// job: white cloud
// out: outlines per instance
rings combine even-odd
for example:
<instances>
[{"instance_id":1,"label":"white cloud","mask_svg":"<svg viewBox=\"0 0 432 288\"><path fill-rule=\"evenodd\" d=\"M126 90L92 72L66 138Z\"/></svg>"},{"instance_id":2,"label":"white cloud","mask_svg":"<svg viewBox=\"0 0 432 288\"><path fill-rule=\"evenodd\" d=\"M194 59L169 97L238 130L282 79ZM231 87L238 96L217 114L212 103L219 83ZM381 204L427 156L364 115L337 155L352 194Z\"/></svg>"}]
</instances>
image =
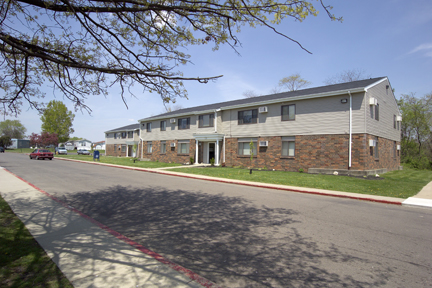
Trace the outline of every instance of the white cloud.
<instances>
[{"instance_id":1,"label":"white cloud","mask_svg":"<svg viewBox=\"0 0 432 288\"><path fill-rule=\"evenodd\" d=\"M416 47L408 53L411 54L419 52L423 53L425 56L430 57L432 58L432 43L425 43Z\"/></svg>"}]
</instances>

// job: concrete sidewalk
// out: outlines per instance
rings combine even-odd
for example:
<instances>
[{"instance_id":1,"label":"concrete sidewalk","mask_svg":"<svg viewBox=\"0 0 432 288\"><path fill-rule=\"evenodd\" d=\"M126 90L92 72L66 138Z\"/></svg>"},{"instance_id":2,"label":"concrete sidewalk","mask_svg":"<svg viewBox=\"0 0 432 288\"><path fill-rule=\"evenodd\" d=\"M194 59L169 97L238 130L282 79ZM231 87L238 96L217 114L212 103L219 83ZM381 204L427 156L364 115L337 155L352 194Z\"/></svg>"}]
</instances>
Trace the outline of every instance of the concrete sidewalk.
<instances>
[{"instance_id":1,"label":"concrete sidewalk","mask_svg":"<svg viewBox=\"0 0 432 288\"><path fill-rule=\"evenodd\" d=\"M0 167L0 194L8 203L14 212L25 225L33 236L75 287L135 287L217 287L213 283L147 249L70 207L47 193L33 186L4 169Z\"/></svg>"}]
</instances>

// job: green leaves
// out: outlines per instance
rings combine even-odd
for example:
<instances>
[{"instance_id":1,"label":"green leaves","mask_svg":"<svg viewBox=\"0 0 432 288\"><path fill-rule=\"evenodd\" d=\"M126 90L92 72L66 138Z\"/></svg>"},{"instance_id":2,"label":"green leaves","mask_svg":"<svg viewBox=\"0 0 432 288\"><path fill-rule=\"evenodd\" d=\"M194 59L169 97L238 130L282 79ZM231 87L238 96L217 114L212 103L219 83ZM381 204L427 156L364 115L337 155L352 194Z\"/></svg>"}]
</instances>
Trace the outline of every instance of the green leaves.
<instances>
[{"instance_id":1,"label":"green leaves","mask_svg":"<svg viewBox=\"0 0 432 288\"><path fill-rule=\"evenodd\" d=\"M43 132L48 132L57 134L60 143L66 142L74 131L72 122L73 122L75 115L70 111L68 111L67 107L60 101L51 100L48 104L41 117L42 124L41 128Z\"/></svg>"},{"instance_id":2,"label":"green leaves","mask_svg":"<svg viewBox=\"0 0 432 288\"><path fill-rule=\"evenodd\" d=\"M113 85L119 86L122 99L132 85L138 84L146 91L155 91L164 100L187 96L182 81L197 81L205 83L220 77L208 75L193 77L184 76L178 70L178 66L190 64L190 56L181 51L191 45L213 45L213 50L217 50L221 45L228 45L235 50L239 42L238 35L242 25L253 27L264 26L299 45L305 50L298 42L277 31L272 25L278 25L288 17L300 21L311 15L315 16L319 13L311 1L284 0L280 1L271 0L181 1L142 0L130 1L101 1L79 0L51 1L10 0L1 2L0 43L0 70L5 77L0 77L0 84L6 96L0 99L6 106L0 106L0 113L19 113L19 108L25 100L32 107L42 111L44 106L35 99L44 96L38 88L41 85L50 84L78 107L92 111L83 101L90 95L106 94ZM329 13L331 7L317 1L332 20L336 18ZM17 30L14 23L23 23Z\"/></svg>"}]
</instances>

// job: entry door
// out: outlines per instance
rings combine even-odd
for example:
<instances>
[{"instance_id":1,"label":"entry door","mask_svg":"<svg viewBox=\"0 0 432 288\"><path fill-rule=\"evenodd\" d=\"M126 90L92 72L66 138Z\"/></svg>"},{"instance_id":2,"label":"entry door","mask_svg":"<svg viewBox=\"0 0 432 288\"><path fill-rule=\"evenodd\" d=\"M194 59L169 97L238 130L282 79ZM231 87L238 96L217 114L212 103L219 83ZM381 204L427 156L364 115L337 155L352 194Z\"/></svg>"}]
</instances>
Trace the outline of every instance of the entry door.
<instances>
[{"instance_id":1,"label":"entry door","mask_svg":"<svg viewBox=\"0 0 432 288\"><path fill-rule=\"evenodd\" d=\"M209 153L208 151L209 159L208 157L210 163L210 159L215 158L215 143L209 143Z\"/></svg>"},{"instance_id":2,"label":"entry door","mask_svg":"<svg viewBox=\"0 0 432 288\"><path fill-rule=\"evenodd\" d=\"M133 153L133 146L132 145L128 145L128 155L126 156L130 157L134 156L132 155Z\"/></svg>"}]
</instances>

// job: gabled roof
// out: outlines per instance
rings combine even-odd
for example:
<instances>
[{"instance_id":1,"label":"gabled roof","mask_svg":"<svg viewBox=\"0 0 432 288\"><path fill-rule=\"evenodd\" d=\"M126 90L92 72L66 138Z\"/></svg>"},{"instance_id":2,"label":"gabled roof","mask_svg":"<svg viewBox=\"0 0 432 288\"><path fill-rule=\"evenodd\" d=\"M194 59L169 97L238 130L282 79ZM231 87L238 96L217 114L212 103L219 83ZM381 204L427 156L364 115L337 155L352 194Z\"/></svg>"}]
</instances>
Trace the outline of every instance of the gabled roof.
<instances>
[{"instance_id":1,"label":"gabled roof","mask_svg":"<svg viewBox=\"0 0 432 288\"><path fill-rule=\"evenodd\" d=\"M105 133L114 132L129 131L133 131L139 129L140 124L133 124L129 125L114 129L103 132Z\"/></svg>"},{"instance_id":2,"label":"gabled roof","mask_svg":"<svg viewBox=\"0 0 432 288\"><path fill-rule=\"evenodd\" d=\"M161 114L138 120L139 121L144 121L160 119L184 115L196 114L206 112L211 112L220 109L222 110L233 109L244 107L261 105L289 101L304 99L325 97L330 96L346 94L350 91L351 93L362 92L375 85L387 79L387 77L378 77L369 79L350 82L311 88L262 96L229 101L205 105L187 108Z\"/></svg>"}]
</instances>

